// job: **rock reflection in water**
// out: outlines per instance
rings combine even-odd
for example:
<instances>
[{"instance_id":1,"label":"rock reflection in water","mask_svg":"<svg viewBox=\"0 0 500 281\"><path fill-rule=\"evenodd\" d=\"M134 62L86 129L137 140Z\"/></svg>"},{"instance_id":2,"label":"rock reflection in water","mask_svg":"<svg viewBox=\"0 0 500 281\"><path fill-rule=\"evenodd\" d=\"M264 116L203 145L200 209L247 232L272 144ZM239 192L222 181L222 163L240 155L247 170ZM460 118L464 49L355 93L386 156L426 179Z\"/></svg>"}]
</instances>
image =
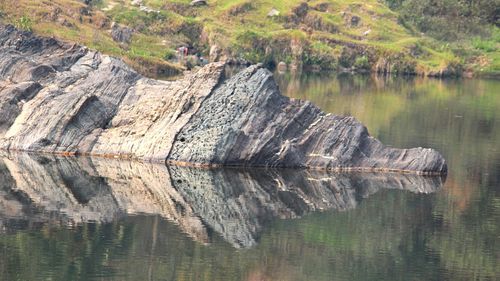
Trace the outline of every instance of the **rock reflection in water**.
<instances>
[{"instance_id":1,"label":"rock reflection in water","mask_svg":"<svg viewBox=\"0 0 500 281\"><path fill-rule=\"evenodd\" d=\"M212 229L237 248L255 246L262 228L273 218L289 219L299 217L311 212L334 209L340 211L355 208L360 201L383 188L406 190L417 193L428 193L436 191L443 183L440 177L427 177L403 174L337 173L303 170L272 170L202 169L159 165L108 159L55 157L46 155L7 154L0 158L0 231L9 231L10 226L23 222L30 226L47 223L72 224L86 222L109 222L130 214L147 214L158 215L177 224L187 234L197 241L209 244Z\"/></svg>"}]
</instances>

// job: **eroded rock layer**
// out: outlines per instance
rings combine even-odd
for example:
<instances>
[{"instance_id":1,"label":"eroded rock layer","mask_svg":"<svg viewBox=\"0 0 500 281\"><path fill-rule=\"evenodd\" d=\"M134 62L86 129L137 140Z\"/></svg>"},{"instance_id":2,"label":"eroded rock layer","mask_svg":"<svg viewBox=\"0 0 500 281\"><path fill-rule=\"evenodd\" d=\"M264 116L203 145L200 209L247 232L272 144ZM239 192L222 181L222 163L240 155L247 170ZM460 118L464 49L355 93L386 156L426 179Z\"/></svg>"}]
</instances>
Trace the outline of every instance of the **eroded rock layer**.
<instances>
[{"instance_id":1,"label":"eroded rock layer","mask_svg":"<svg viewBox=\"0 0 500 281\"><path fill-rule=\"evenodd\" d=\"M309 102L290 99L281 95L271 73L258 65L249 67L229 79L223 79L223 63L210 64L200 70L177 81L158 81L142 77L119 60L76 45L71 45L17 31L12 26L0 27L0 148L7 150L18 150L70 154L86 154L198 165L217 165L315 168L341 170L346 169L364 170L403 171L427 174L446 174L446 162L439 153L431 149L398 149L386 147L369 135L367 129L353 118L326 114Z\"/></svg>"},{"instance_id":2,"label":"eroded rock layer","mask_svg":"<svg viewBox=\"0 0 500 281\"><path fill-rule=\"evenodd\" d=\"M214 231L236 247L250 247L256 244L261 232L267 223L275 218L288 219L297 218L314 211L336 210L343 211L355 208L362 200L382 189L398 189L418 193L432 193L442 186L442 178L403 174L361 173L336 173L327 171L255 169L246 170L222 168L216 169L205 169L154 164L123 160L101 158L67 157L48 155L0 152L0 231L9 231L9 225L13 225L12 229L18 229L20 221L28 221L27 225L61 224L68 225L90 222L109 222L133 214L160 216L178 225L183 231L194 239L203 243L210 243Z\"/></svg>"}]
</instances>

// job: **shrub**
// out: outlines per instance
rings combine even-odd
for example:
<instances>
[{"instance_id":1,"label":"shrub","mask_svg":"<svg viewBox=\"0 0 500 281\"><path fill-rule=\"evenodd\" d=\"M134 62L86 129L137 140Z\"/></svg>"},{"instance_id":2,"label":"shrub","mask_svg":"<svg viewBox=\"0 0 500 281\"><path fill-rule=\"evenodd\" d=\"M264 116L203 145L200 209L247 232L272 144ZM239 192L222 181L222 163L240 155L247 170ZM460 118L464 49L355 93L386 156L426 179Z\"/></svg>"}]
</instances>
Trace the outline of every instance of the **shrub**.
<instances>
[{"instance_id":1,"label":"shrub","mask_svg":"<svg viewBox=\"0 0 500 281\"><path fill-rule=\"evenodd\" d=\"M334 54L335 50L326 44L319 42L313 42L311 46L304 51L303 56L303 61L305 65L311 65L309 66L315 65L320 66L321 69L337 69L337 60Z\"/></svg>"},{"instance_id":2,"label":"shrub","mask_svg":"<svg viewBox=\"0 0 500 281\"><path fill-rule=\"evenodd\" d=\"M370 68L370 64L368 59L367 56L360 56L356 57L354 65L355 68L361 70L369 70Z\"/></svg>"},{"instance_id":3,"label":"shrub","mask_svg":"<svg viewBox=\"0 0 500 281\"><path fill-rule=\"evenodd\" d=\"M472 40L472 44L474 48L488 52L493 52L497 50L496 43L492 40L484 40L478 37L477 37Z\"/></svg>"},{"instance_id":4,"label":"shrub","mask_svg":"<svg viewBox=\"0 0 500 281\"><path fill-rule=\"evenodd\" d=\"M31 19L30 18L26 16L22 16L14 22L15 27L22 30L28 31L32 31L32 27L33 23Z\"/></svg>"},{"instance_id":5,"label":"shrub","mask_svg":"<svg viewBox=\"0 0 500 281\"><path fill-rule=\"evenodd\" d=\"M174 51L169 49L170 50L167 50L163 58L165 59L163 60L170 60L174 58L175 57L175 53Z\"/></svg>"},{"instance_id":6,"label":"shrub","mask_svg":"<svg viewBox=\"0 0 500 281\"><path fill-rule=\"evenodd\" d=\"M471 35L487 35L488 27L494 25L499 25L499 20L500 8L498 0L476 0L472 1L452 0L385 0L388 5L399 12L399 23L408 28L415 25L420 31L438 39L443 40L453 41L466 38Z\"/></svg>"}]
</instances>

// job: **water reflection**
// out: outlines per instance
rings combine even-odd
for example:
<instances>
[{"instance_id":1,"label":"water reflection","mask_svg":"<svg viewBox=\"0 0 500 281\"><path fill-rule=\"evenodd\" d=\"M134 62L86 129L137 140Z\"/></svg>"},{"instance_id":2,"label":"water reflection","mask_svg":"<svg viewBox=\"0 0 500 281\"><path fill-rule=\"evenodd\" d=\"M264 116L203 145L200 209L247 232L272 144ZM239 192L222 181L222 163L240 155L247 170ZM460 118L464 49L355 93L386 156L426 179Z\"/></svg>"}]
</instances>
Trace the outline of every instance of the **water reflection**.
<instances>
[{"instance_id":1,"label":"water reflection","mask_svg":"<svg viewBox=\"0 0 500 281\"><path fill-rule=\"evenodd\" d=\"M354 116L368 127L370 133L385 143L397 147L408 147L419 146L436 148L447 160L449 169L446 183L427 208L432 209L427 218L431 223L422 225L418 232L422 236L410 238L416 244L410 254L411 258L424 257L428 261L411 267L420 280L497 280L500 276L500 189L500 80L463 79L453 79L443 80L411 77L403 78L399 77L318 75L301 75L283 74L276 77L284 94L296 98L311 100L325 111ZM425 271L434 277L421 278ZM402 273L407 281L410 273ZM390 279L385 275L379 279Z\"/></svg>"},{"instance_id":2,"label":"water reflection","mask_svg":"<svg viewBox=\"0 0 500 281\"><path fill-rule=\"evenodd\" d=\"M442 185L442 178L397 174L347 173L343 174L301 170L272 170L202 169L157 165L108 159L72 158L16 153L1 158L0 165L2 187L0 201L2 208L0 222L4 231L17 228L19 220L26 220L28 225L38 225L44 223L71 225L87 222L110 222L131 214L157 215L175 223L193 239L202 243L210 243L212 238L210 233L214 231L235 247L244 248L255 246L264 225L274 218L288 219L297 218L314 211L354 209L361 200L383 189L399 189L419 193L432 193Z\"/></svg>"},{"instance_id":3,"label":"water reflection","mask_svg":"<svg viewBox=\"0 0 500 281\"><path fill-rule=\"evenodd\" d=\"M79 159L76 163L64 158L5 156L0 165L0 280L310 280L498 280L500 276L500 109L500 80L460 80L404 79L389 77L320 75L277 76L284 93L292 97L309 99L328 112L352 115L367 125L370 132L385 143L400 147L424 146L438 149L448 161L449 173L443 187L435 189L436 185L405 177L389 177L327 174L260 171L166 169L166 167L101 159ZM49 199L60 195L64 204ZM104 222L83 222L90 218ZM391 190L386 187L409 190Z\"/></svg>"}]
</instances>

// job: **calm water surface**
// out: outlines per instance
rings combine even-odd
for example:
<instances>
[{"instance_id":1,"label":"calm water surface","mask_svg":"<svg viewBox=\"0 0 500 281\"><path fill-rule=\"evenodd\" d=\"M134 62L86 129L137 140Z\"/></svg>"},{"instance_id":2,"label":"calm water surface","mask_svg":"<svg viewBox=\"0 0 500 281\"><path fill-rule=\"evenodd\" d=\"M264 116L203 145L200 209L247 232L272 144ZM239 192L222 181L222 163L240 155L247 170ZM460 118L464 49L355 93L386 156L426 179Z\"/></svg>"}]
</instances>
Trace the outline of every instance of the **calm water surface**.
<instances>
[{"instance_id":1,"label":"calm water surface","mask_svg":"<svg viewBox=\"0 0 500 281\"><path fill-rule=\"evenodd\" d=\"M202 170L99 159L73 159L34 155L0 153L0 280L494 280L500 280L500 80L446 80L387 78L364 76L302 75L281 74L276 77L283 92L291 97L310 100L330 113L353 115L365 124L371 133L385 143L397 147L431 146L442 152L448 161L450 171L446 180L405 175L357 174L337 174L301 171L229 170Z\"/></svg>"}]
</instances>

